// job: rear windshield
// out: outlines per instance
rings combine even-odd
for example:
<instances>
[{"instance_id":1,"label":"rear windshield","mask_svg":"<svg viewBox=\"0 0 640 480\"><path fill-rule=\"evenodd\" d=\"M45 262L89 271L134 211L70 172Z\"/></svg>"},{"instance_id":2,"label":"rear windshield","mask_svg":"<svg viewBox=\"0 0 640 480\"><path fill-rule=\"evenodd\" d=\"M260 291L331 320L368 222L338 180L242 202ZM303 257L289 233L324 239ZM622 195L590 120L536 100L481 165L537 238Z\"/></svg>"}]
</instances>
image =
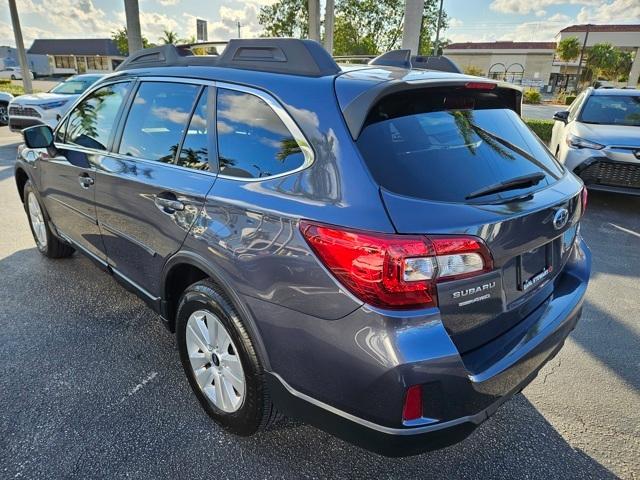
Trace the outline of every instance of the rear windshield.
<instances>
[{"instance_id":1,"label":"rear windshield","mask_svg":"<svg viewBox=\"0 0 640 480\"><path fill-rule=\"evenodd\" d=\"M588 99L582 111L580 121L587 123L617 125L640 126L640 96L604 95L591 95Z\"/></svg>"},{"instance_id":2,"label":"rear windshield","mask_svg":"<svg viewBox=\"0 0 640 480\"><path fill-rule=\"evenodd\" d=\"M387 96L370 112L357 144L376 181L384 188L403 195L445 202L476 202L499 201L540 189L556 181L562 174L562 169L548 151L514 111L506 107L499 91L481 91L450 87L445 89L414 90ZM535 184L477 197L477 193L504 182L530 175L538 177Z\"/></svg>"}]
</instances>

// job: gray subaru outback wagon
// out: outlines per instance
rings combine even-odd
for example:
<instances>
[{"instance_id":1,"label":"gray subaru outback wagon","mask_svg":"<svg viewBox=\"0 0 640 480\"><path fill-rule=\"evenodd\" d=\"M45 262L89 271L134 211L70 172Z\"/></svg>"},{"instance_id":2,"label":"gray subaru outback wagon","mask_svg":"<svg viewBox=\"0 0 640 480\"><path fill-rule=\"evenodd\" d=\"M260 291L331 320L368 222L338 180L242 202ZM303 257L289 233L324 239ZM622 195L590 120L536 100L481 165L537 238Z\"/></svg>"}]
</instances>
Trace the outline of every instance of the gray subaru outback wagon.
<instances>
[{"instance_id":1,"label":"gray subaru outback wagon","mask_svg":"<svg viewBox=\"0 0 640 480\"><path fill-rule=\"evenodd\" d=\"M341 67L315 42L291 39L232 40L220 55L201 56L171 45L137 52L83 95L53 130L44 125L25 129L14 173L38 249L49 258L69 257L78 250L146 301L176 335L180 357L189 383L206 412L226 430L247 436L269 425L279 413L297 417L356 444L387 455L409 455L455 443L466 437L504 402L525 387L559 350L578 320L590 273L590 255L578 229L587 201L582 182L562 166L520 119L521 91L511 85L456 73L412 68L409 52L393 51L366 65Z\"/></svg>"}]
</instances>

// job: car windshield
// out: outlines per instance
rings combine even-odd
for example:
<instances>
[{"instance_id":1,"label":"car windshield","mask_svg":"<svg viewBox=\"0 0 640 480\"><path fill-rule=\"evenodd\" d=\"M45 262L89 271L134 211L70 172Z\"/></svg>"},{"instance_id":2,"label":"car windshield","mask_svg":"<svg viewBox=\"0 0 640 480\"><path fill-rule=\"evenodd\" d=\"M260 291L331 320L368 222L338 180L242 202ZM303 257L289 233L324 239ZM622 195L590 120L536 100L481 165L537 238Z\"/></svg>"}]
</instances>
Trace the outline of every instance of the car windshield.
<instances>
[{"instance_id":1,"label":"car windshield","mask_svg":"<svg viewBox=\"0 0 640 480\"><path fill-rule=\"evenodd\" d=\"M50 90L51 93L64 94L81 94L100 77L89 77L82 79L74 78L72 77L64 82L60 83Z\"/></svg>"},{"instance_id":2,"label":"car windshield","mask_svg":"<svg viewBox=\"0 0 640 480\"><path fill-rule=\"evenodd\" d=\"M587 101L582 111L580 121L584 123L616 125L640 126L640 95L591 95Z\"/></svg>"},{"instance_id":3,"label":"car windshield","mask_svg":"<svg viewBox=\"0 0 640 480\"><path fill-rule=\"evenodd\" d=\"M382 187L399 194L432 200L450 202L463 202L482 196L481 201L497 201L523 195L553 183L562 175L562 169L514 111L504 107L495 93L481 92L436 91L431 92L417 91L392 95L378 104L370 114L365 128L357 141L358 146L375 179ZM504 192L475 195L493 186L518 179L536 177L536 182L523 182L522 188L510 188Z\"/></svg>"}]
</instances>

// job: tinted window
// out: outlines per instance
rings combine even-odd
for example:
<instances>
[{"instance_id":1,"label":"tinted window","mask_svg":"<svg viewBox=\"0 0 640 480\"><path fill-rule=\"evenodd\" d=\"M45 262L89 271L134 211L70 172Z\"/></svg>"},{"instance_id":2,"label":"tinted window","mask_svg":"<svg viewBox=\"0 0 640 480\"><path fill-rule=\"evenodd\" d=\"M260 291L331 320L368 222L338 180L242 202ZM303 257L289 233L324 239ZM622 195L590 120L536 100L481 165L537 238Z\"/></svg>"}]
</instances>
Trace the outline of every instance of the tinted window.
<instances>
[{"instance_id":1,"label":"tinted window","mask_svg":"<svg viewBox=\"0 0 640 480\"><path fill-rule=\"evenodd\" d=\"M101 77L97 76L95 77L84 77L80 78L76 77L72 77L69 79L57 85L49 91L53 93L64 94L81 94L86 90Z\"/></svg>"},{"instance_id":2,"label":"tinted window","mask_svg":"<svg viewBox=\"0 0 640 480\"><path fill-rule=\"evenodd\" d=\"M54 142L63 143L65 142L65 138L68 121L68 116L57 128L55 138Z\"/></svg>"},{"instance_id":3,"label":"tinted window","mask_svg":"<svg viewBox=\"0 0 640 480\"><path fill-rule=\"evenodd\" d=\"M608 95L591 95L586 102L582 111L580 121L587 123L619 125L640 126L640 96Z\"/></svg>"},{"instance_id":4,"label":"tinted window","mask_svg":"<svg viewBox=\"0 0 640 480\"><path fill-rule=\"evenodd\" d=\"M98 89L77 105L69 117L67 128L66 143L74 144L95 149L106 150L110 136L114 127L118 111L127 94L130 84L126 82L106 86Z\"/></svg>"},{"instance_id":5,"label":"tinted window","mask_svg":"<svg viewBox=\"0 0 640 480\"><path fill-rule=\"evenodd\" d=\"M584 97L585 93L581 93L573 102L569 108L569 117L568 115L569 120L573 120Z\"/></svg>"},{"instance_id":6,"label":"tinted window","mask_svg":"<svg viewBox=\"0 0 640 480\"><path fill-rule=\"evenodd\" d=\"M503 107L497 93L434 89L426 93L422 91L404 92L386 97L370 113L367 123L357 142L365 160L376 180L383 187L400 194L439 201L464 202L469 195L491 185L525 175L543 172L546 176L535 186L527 189L537 189L550 184L561 175L561 168L514 111ZM493 200L523 194L523 188L483 197L482 201Z\"/></svg>"},{"instance_id":7,"label":"tinted window","mask_svg":"<svg viewBox=\"0 0 640 480\"><path fill-rule=\"evenodd\" d=\"M140 158L165 162L172 162L176 156L178 147L187 126L197 96L201 87L197 85L174 83L150 82L143 82L137 91L126 121L119 150L120 153Z\"/></svg>"},{"instance_id":8,"label":"tinted window","mask_svg":"<svg viewBox=\"0 0 640 480\"><path fill-rule=\"evenodd\" d=\"M304 164L304 156L298 144L282 121L265 101L255 95L218 88L217 107L217 133L220 168L220 173L229 176L252 178L266 177L293 170Z\"/></svg>"},{"instance_id":9,"label":"tinted window","mask_svg":"<svg viewBox=\"0 0 640 480\"><path fill-rule=\"evenodd\" d=\"M208 155L207 107L208 89L205 89L202 94L189 124L180 153L177 163L181 166L201 170L209 170Z\"/></svg>"}]
</instances>

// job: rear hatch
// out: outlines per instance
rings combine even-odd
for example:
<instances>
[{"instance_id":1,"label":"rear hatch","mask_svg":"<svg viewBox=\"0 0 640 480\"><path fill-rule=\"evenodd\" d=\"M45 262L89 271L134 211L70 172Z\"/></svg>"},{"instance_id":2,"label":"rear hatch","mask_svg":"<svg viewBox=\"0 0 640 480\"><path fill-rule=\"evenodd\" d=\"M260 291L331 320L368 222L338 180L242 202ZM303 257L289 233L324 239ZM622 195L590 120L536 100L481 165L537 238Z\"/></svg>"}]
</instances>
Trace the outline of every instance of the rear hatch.
<instances>
[{"instance_id":1,"label":"rear hatch","mask_svg":"<svg viewBox=\"0 0 640 480\"><path fill-rule=\"evenodd\" d=\"M493 256L494 270L468 279L438 283L437 294L444 324L461 352L470 351L502 334L533 313L552 295L554 280L562 269L574 240L582 210L580 201L581 183L559 165L546 148L521 120L504 89L494 84L470 83L395 92L383 97L370 109L357 140L358 147L371 173L380 186L381 196L396 230L408 234L465 234L482 238Z\"/></svg>"}]
</instances>

